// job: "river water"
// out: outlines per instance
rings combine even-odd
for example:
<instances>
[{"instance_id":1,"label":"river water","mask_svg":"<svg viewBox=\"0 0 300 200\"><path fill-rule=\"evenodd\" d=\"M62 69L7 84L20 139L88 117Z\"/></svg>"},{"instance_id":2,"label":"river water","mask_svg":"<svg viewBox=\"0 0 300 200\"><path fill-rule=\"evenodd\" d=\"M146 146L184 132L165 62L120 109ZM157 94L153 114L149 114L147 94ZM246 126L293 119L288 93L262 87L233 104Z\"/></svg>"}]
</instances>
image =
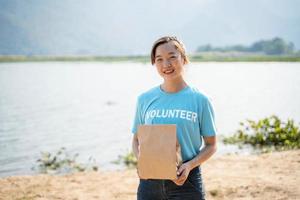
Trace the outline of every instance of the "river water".
<instances>
[{"instance_id":1,"label":"river water","mask_svg":"<svg viewBox=\"0 0 300 200\"><path fill-rule=\"evenodd\" d=\"M124 154L130 149L131 135L130 131L132 123L137 95L161 83L161 79L157 73L154 66L148 64L124 62L115 63L103 62L27 62L23 63L0 63L0 176L24 174L33 174L31 167L36 165L36 159L40 157L40 151L56 152L60 147L66 147L70 153L79 153L79 161L86 162L91 155L102 169L119 169L111 161L116 160L120 154ZM188 66L185 75L188 83L196 87L211 98L215 109L217 127L220 135L229 135L239 128L239 122L248 119L256 120L273 114L277 115L282 119L293 118L296 122L300 122L300 63L215 63L194 63ZM217 153L222 154L232 150L221 145Z\"/></svg>"}]
</instances>

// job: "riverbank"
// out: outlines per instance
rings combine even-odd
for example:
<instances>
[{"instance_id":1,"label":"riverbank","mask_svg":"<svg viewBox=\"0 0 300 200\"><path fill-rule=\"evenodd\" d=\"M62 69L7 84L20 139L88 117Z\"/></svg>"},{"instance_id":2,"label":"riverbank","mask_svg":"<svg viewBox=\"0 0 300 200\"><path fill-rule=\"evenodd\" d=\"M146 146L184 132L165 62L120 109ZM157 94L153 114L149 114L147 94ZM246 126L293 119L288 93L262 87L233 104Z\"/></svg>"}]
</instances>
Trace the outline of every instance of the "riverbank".
<instances>
[{"instance_id":1,"label":"riverbank","mask_svg":"<svg viewBox=\"0 0 300 200\"><path fill-rule=\"evenodd\" d=\"M208 200L232 199L239 200L278 199L299 199L300 195L300 150L294 150L295 151L276 152L259 155L231 155L215 156L202 165L202 169L206 193ZM42 175L30 176L21 176L9 177L0 179L0 199L11 200L29 200L36 199L41 200L50 199L79 200L100 199L107 200L111 199L126 200L131 200L136 198L136 190L138 183L138 179L135 170L126 170L124 171L79 173L61 176Z\"/></svg>"},{"instance_id":2,"label":"riverbank","mask_svg":"<svg viewBox=\"0 0 300 200\"><path fill-rule=\"evenodd\" d=\"M12 55L10 56L0 55L0 63L15 62L125 62L130 61L128 62L149 63L150 61L150 56L143 55L135 56L79 56L81 55L75 56L30 56ZM250 53L228 52L211 52L207 53L199 53L188 56L192 62L300 62L300 54L282 55L274 55L256 54Z\"/></svg>"}]
</instances>

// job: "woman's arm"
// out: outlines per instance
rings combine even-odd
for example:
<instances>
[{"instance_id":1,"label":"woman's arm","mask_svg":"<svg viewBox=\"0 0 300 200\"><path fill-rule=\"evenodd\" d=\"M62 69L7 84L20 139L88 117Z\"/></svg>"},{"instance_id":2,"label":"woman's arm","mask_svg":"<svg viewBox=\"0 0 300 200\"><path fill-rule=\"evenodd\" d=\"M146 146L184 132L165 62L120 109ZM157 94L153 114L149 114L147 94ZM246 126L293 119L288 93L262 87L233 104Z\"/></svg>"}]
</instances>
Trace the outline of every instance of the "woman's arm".
<instances>
[{"instance_id":1,"label":"woman's arm","mask_svg":"<svg viewBox=\"0 0 300 200\"><path fill-rule=\"evenodd\" d=\"M197 156L188 162L185 163L180 166L177 172L178 176L179 176L178 179L174 180L174 182L178 185L183 185L186 180L188 176L190 171L194 168L199 166L208 159L215 153L217 149L216 140L216 136L212 136L208 137L203 137L204 139L205 145L203 149L201 150Z\"/></svg>"},{"instance_id":2,"label":"woman's arm","mask_svg":"<svg viewBox=\"0 0 300 200\"><path fill-rule=\"evenodd\" d=\"M137 159L138 159L139 151L139 145L137 135L138 134L134 134L132 141L132 150L136 158ZM137 175L139 176L138 169L137 171Z\"/></svg>"},{"instance_id":3,"label":"woman's arm","mask_svg":"<svg viewBox=\"0 0 300 200\"><path fill-rule=\"evenodd\" d=\"M203 137L205 144L205 146L199 153L195 158L188 162L190 166L191 170L192 169L199 166L204 162L207 160L216 152L217 148L216 140L216 136L211 136L209 137Z\"/></svg>"},{"instance_id":4,"label":"woman's arm","mask_svg":"<svg viewBox=\"0 0 300 200\"><path fill-rule=\"evenodd\" d=\"M137 134L134 134L132 141L132 150L136 158L138 158L139 152L139 145L138 141Z\"/></svg>"}]
</instances>

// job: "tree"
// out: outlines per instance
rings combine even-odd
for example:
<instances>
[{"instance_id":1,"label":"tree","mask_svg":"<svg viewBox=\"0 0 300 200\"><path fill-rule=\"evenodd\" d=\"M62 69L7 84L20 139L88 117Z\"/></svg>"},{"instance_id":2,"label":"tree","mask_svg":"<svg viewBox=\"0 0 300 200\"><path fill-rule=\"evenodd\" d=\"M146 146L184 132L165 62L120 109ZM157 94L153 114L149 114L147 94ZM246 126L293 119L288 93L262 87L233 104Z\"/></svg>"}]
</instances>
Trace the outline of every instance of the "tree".
<instances>
[{"instance_id":1,"label":"tree","mask_svg":"<svg viewBox=\"0 0 300 200\"><path fill-rule=\"evenodd\" d=\"M201 46L200 45L197 49L197 52L203 52L212 51L212 46L209 44Z\"/></svg>"},{"instance_id":2,"label":"tree","mask_svg":"<svg viewBox=\"0 0 300 200\"><path fill-rule=\"evenodd\" d=\"M213 47L209 44L202 46L201 46L197 48L197 52L220 51L223 52L233 51L248 52L259 52L264 53L270 55L275 55L290 54L295 52L295 45L291 42L287 42L282 39L283 38L276 37L270 40L262 40L255 42L249 47L241 45L237 45L225 47Z\"/></svg>"}]
</instances>

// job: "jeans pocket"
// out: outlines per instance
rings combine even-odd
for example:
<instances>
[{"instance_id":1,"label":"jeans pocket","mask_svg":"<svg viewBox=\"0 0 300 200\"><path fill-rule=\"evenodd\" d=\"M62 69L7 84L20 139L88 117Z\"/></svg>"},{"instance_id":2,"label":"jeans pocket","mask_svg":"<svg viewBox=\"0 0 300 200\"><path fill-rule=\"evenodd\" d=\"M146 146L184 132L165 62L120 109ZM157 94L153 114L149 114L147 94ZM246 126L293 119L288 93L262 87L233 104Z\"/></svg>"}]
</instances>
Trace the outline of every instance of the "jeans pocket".
<instances>
[{"instance_id":1,"label":"jeans pocket","mask_svg":"<svg viewBox=\"0 0 300 200\"><path fill-rule=\"evenodd\" d=\"M205 194L204 187L201 175L200 173L196 173L194 174L190 174L192 175L188 177L186 181L190 187L191 187L201 194L204 200Z\"/></svg>"}]
</instances>

